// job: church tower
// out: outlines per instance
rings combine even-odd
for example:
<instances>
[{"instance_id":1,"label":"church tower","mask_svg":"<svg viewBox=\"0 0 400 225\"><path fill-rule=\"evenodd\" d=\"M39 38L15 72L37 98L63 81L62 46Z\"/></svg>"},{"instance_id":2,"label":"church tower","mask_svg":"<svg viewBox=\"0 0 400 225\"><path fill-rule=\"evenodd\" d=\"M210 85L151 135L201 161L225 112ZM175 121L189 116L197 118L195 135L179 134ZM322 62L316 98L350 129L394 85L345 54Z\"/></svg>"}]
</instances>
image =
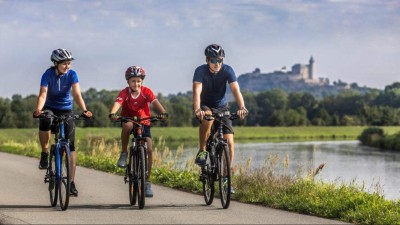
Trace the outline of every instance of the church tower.
<instances>
[{"instance_id":1,"label":"church tower","mask_svg":"<svg viewBox=\"0 0 400 225\"><path fill-rule=\"evenodd\" d=\"M311 59L310 57L308 68L309 66L308 71L308 79L310 80L314 80L315 76L315 67L314 62L315 62L312 56L311 55Z\"/></svg>"}]
</instances>

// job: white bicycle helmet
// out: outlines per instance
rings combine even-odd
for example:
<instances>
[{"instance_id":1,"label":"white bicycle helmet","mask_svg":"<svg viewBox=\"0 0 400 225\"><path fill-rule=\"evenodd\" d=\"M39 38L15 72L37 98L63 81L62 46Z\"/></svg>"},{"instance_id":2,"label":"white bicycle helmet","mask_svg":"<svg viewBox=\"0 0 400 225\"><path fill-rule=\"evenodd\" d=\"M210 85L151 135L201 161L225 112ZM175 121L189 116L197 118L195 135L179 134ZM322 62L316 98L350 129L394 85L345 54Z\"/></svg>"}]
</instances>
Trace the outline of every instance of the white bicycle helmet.
<instances>
[{"instance_id":1,"label":"white bicycle helmet","mask_svg":"<svg viewBox=\"0 0 400 225\"><path fill-rule=\"evenodd\" d=\"M71 52L70 52L65 49L61 49L61 48L53 51L51 57L51 61L59 63L62 62L66 61L70 61L74 60L73 56L72 56Z\"/></svg>"}]
</instances>

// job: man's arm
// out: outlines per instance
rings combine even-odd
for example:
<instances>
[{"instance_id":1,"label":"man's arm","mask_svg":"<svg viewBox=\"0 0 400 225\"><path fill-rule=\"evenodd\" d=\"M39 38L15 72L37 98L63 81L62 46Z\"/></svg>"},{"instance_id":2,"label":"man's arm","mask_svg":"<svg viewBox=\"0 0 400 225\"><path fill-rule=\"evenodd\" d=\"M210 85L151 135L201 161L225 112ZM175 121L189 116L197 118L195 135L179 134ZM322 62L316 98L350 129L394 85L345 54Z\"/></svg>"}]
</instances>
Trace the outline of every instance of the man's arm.
<instances>
[{"instance_id":1,"label":"man's arm","mask_svg":"<svg viewBox=\"0 0 400 225\"><path fill-rule=\"evenodd\" d=\"M202 91L202 83L198 82L193 82L193 89L192 87L193 95L193 107L194 113L199 120L202 120L204 115L204 111L202 111L200 107L201 107L200 96L200 95Z\"/></svg>"},{"instance_id":2,"label":"man's arm","mask_svg":"<svg viewBox=\"0 0 400 225\"><path fill-rule=\"evenodd\" d=\"M237 113L241 119L245 119L243 118L247 115L248 111L245 107L245 106L242 94L241 93L239 85L237 81L236 81L229 84L231 90L236 100L237 104L239 108L237 112Z\"/></svg>"}]
</instances>

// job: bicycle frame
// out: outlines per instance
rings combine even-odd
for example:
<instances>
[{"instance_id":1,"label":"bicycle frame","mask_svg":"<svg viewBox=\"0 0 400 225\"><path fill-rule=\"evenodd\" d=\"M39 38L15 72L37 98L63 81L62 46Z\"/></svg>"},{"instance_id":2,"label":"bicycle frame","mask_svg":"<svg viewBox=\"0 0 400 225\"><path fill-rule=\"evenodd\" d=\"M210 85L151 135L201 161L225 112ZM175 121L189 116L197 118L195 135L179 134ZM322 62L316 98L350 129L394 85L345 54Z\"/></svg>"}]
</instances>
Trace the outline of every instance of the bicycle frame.
<instances>
[{"instance_id":1,"label":"bicycle frame","mask_svg":"<svg viewBox=\"0 0 400 225\"><path fill-rule=\"evenodd\" d=\"M70 154L69 141L65 136L65 123L62 119L58 122L56 122L56 128L55 139L54 137L56 148L55 148L56 166L56 182L61 182L62 179L61 174L62 163L61 159L61 155L63 152L61 151L62 147L66 146L65 147L68 160L70 158ZM57 136L57 133L58 129L59 131Z\"/></svg>"},{"instance_id":2,"label":"bicycle frame","mask_svg":"<svg viewBox=\"0 0 400 225\"><path fill-rule=\"evenodd\" d=\"M70 142L66 135L65 126L65 122L69 119L78 119L82 117L79 115L63 115L59 116L51 114L47 111L43 113L37 118L53 118L52 125L50 126L54 126L55 130L51 132L54 136L55 143L51 145L50 155L49 159L49 163L44 180L45 183L49 183L50 201L53 207L57 205L57 200L59 200L60 206L63 211L67 209L69 205L70 189L70 183L71 179L70 174ZM63 169L63 163L65 163L65 175ZM54 168L52 167L54 162Z\"/></svg>"},{"instance_id":3,"label":"bicycle frame","mask_svg":"<svg viewBox=\"0 0 400 225\"><path fill-rule=\"evenodd\" d=\"M157 121L158 119L157 117L137 118L121 117L116 121L127 122L133 122L133 128L130 133L132 134L131 143L132 141L132 146L130 147L129 156L128 155L129 161L126 170L124 179L125 183L129 183L129 197L131 205L135 205L138 199L138 203L139 209L143 209L145 204L145 183L147 178L149 174L148 167L147 142L146 137L143 137L143 126L140 122L144 120Z\"/></svg>"},{"instance_id":4,"label":"bicycle frame","mask_svg":"<svg viewBox=\"0 0 400 225\"><path fill-rule=\"evenodd\" d=\"M236 114L230 114L230 112L226 112L224 113L214 113L211 115L206 115L204 119L210 121L214 120L212 126L210 135L207 140L206 147L207 153L208 151L209 158L206 164L202 169L201 179L203 183L203 193L206 204L209 205L213 202L215 190L214 182L218 181L222 205L224 209L228 209L230 202L231 180L230 162L229 149L227 141L223 136L223 118L228 118L231 120L238 118ZM220 123L215 125L215 120Z\"/></svg>"}]
</instances>

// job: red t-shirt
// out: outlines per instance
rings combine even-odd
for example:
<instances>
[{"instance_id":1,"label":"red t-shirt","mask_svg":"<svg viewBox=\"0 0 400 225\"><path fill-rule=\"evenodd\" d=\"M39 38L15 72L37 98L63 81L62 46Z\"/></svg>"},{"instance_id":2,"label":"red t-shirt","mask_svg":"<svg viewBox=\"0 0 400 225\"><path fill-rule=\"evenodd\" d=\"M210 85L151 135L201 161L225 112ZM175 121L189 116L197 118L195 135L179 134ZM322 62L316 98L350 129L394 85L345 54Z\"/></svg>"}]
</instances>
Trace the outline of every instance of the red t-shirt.
<instances>
[{"instance_id":1,"label":"red t-shirt","mask_svg":"<svg viewBox=\"0 0 400 225\"><path fill-rule=\"evenodd\" d=\"M155 100L156 97L151 89L145 86L141 86L141 90L139 95L134 99L131 94L132 93L131 88L127 87L120 92L115 102L118 102L122 107L121 116L130 117L140 117L138 118L150 117L150 106L151 102ZM150 120L146 120L141 123L145 125L150 125Z\"/></svg>"}]
</instances>

